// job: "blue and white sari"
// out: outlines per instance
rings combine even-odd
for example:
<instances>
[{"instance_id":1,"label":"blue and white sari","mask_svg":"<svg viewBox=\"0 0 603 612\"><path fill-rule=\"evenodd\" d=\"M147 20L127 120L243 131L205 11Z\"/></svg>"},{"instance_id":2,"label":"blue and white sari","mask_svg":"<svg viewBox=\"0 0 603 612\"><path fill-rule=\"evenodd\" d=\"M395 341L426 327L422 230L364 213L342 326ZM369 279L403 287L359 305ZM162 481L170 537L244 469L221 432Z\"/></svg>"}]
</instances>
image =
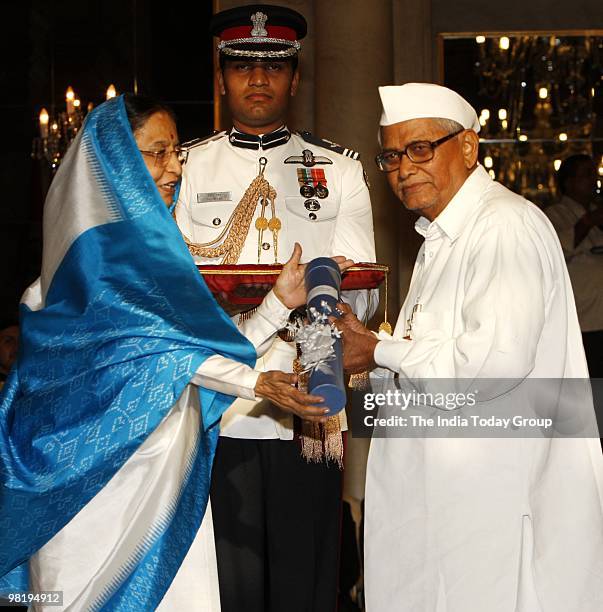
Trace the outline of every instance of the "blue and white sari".
<instances>
[{"instance_id":1,"label":"blue and white sari","mask_svg":"<svg viewBox=\"0 0 603 612\"><path fill-rule=\"evenodd\" d=\"M188 384L196 371L208 356L219 354L253 366L257 353L211 296L145 166L130 129L122 97L95 108L62 164L49 191L44 211L44 251L41 277L25 294L21 314L21 345L19 359L0 395L0 571L2 591L55 588L63 591L64 609L153 610L159 606L199 532L208 502L209 481L220 416L234 398Z\"/></svg>"}]
</instances>

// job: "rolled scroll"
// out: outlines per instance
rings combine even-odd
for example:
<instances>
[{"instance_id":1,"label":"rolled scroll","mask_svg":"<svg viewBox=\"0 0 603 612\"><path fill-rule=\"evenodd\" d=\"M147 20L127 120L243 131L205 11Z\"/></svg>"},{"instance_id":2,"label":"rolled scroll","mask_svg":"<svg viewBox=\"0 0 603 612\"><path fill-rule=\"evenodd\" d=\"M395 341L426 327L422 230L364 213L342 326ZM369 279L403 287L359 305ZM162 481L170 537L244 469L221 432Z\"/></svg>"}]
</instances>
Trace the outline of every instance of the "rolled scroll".
<instances>
[{"instance_id":1,"label":"rolled scroll","mask_svg":"<svg viewBox=\"0 0 603 612\"><path fill-rule=\"evenodd\" d=\"M336 315L335 306L340 300L341 274L338 266L331 258L321 257L312 260L307 266L305 276L305 281L307 292L307 313L311 324L320 316ZM333 353L331 357L318 363L310 373L308 384L308 392L313 395L324 397L325 406L329 408L328 416L332 416L345 408L346 398L343 370L343 348L341 338L334 338Z\"/></svg>"}]
</instances>

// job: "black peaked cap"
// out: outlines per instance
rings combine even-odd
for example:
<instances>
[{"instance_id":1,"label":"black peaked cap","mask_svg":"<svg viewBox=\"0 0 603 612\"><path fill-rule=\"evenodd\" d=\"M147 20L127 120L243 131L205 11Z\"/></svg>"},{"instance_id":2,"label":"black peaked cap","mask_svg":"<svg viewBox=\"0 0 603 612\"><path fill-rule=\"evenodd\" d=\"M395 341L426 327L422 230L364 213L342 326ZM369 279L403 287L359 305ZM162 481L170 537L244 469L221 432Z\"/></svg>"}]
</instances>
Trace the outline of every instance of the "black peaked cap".
<instances>
[{"instance_id":1,"label":"black peaked cap","mask_svg":"<svg viewBox=\"0 0 603 612\"><path fill-rule=\"evenodd\" d=\"M246 26L250 24L250 16L257 12L261 12L268 16L268 24L275 26L284 26L292 28L296 33L298 41L306 36L307 32L307 23L305 18L299 13L289 8L275 5L257 4L246 5L222 11L214 15L210 21L210 31L212 35L217 36L222 32L228 28L242 26Z\"/></svg>"}]
</instances>

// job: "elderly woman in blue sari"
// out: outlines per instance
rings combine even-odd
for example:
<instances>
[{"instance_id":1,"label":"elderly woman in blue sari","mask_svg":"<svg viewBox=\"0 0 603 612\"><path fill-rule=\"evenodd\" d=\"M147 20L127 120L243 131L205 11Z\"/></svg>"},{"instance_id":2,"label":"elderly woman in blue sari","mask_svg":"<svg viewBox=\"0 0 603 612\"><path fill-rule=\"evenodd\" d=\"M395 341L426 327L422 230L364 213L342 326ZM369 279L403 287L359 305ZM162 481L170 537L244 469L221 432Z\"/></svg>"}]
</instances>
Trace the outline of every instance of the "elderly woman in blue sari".
<instances>
[{"instance_id":1,"label":"elderly woman in blue sari","mask_svg":"<svg viewBox=\"0 0 603 612\"><path fill-rule=\"evenodd\" d=\"M255 316L237 327L216 303L196 269L169 211L181 173L176 128L169 109L138 99L120 97L95 108L62 163L49 192L44 211L44 250L41 278L25 292L21 311L22 350L0 397L0 446L2 490L0 498L0 573L3 593L29 590L34 609L45 609L55 596L42 595L41 591L60 591L64 610L220 610L208 488L220 416L236 395L264 396L305 418L322 420L325 411L316 399L293 388L294 376L278 372L258 373L253 370L257 355L286 321L291 309L305 302L299 246ZM220 374L229 371L239 383L222 383Z\"/></svg>"}]
</instances>

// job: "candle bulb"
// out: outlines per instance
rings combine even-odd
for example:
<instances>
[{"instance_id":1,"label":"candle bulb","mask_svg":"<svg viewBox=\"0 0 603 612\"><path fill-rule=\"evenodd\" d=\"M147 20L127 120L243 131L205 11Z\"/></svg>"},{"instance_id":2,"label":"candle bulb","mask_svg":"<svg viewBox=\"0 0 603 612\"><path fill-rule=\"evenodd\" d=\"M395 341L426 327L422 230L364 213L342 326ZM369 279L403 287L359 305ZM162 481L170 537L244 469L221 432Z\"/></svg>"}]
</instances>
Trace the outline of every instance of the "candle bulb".
<instances>
[{"instance_id":1,"label":"candle bulb","mask_svg":"<svg viewBox=\"0 0 603 612\"><path fill-rule=\"evenodd\" d=\"M39 116L40 137L44 139L48 137L48 132L49 116L48 111L43 107Z\"/></svg>"},{"instance_id":2,"label":"candle bulb","mask_svg":"<svg viewBox=\"0 0 603 612\"><path fill-rule=\"evenodd\" d=\"M67 114L69 115L73 114L74 110L74 104L75 94L71 86L70 85L67 89L66 94L66 100Z\"/></svg>"},{"instance_id":3,"label":"candle bulb","mask_svg":"<svg viewBox=\"0 0 603 612\"><path fill-rule=\"evenodd\" d=\"M108 100L115 97L117 92L116 91L114 84L110 84L106 92L106 99Z\"/></svg>"}]
</instances>

